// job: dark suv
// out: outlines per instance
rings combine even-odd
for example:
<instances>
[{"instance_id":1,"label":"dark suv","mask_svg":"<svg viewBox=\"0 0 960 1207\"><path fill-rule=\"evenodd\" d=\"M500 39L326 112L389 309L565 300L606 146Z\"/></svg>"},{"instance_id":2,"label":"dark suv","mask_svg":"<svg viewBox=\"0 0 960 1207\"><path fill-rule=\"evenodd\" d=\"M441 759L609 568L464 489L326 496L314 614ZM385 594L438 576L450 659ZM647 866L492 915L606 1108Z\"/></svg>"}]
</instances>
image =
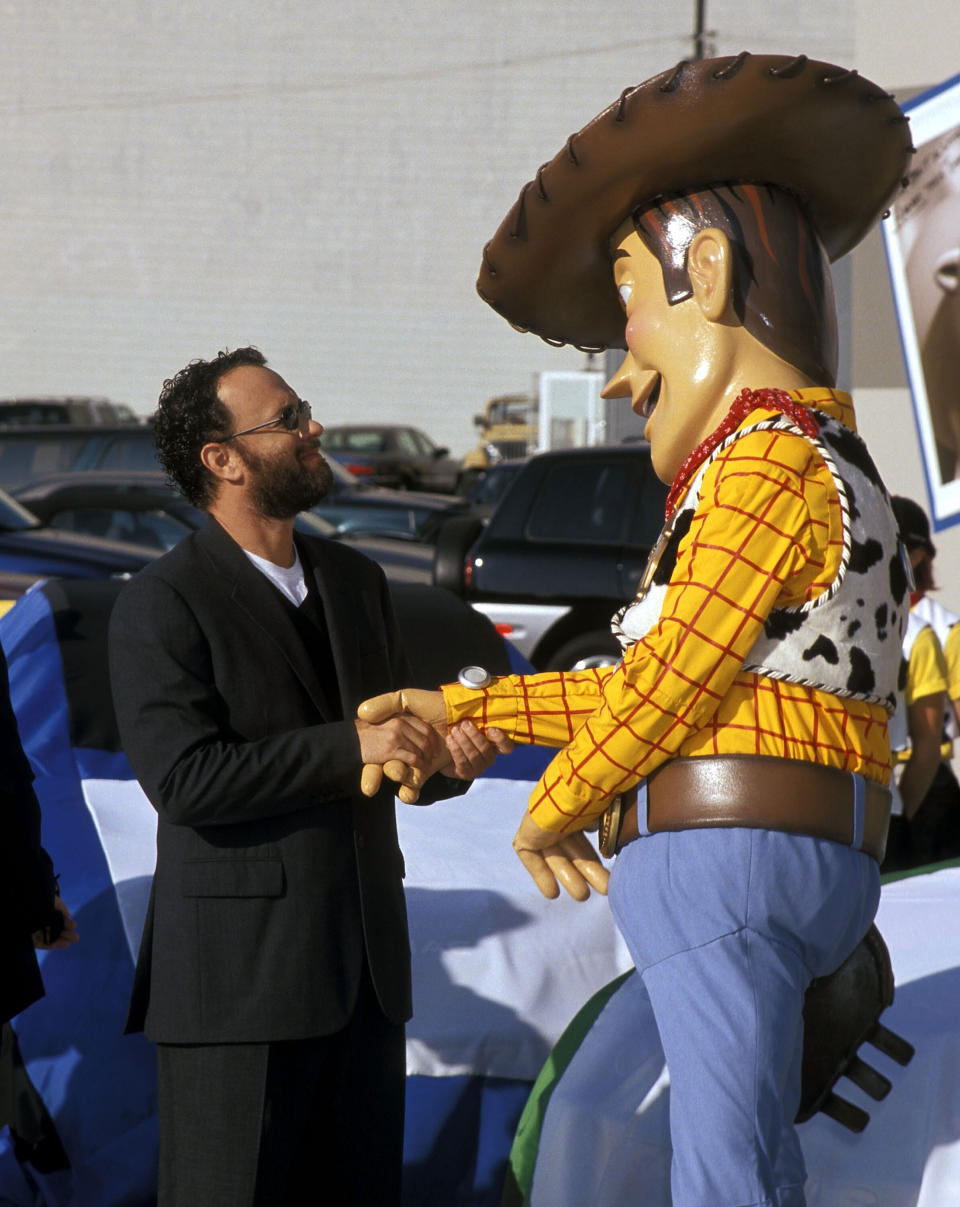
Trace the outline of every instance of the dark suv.
<instances>
[{"instance_id":1,"label":"dark suv","mask_svg":"<svg viewBox=\"0 0 960 1207\"><path fill-rule=\"evenodd\" d=\"M0 428L0 488L9 489L42 476L67 471L95 470L139 471L158 468L154 452L152 426L144 424L103 425L63 425L13 426Z\"/></svg>"},{"instance_id":2,"label":"dark suv","mask_svg":"<svg viewBox=\"0 0 960 1207\"><path fill-rule=\"evenodd\" d=\"M79 396L23 396L0 399L0 425L82 424L86 425L97 424L140 423L138 417L128 405L113 402L103 397Z\"/></svg>"},{"instance_id":3,"label":"dark suv","mask_svg":"<svg viewBox=\"0 0 960 1207\"><path fill-rule=\"evenodd\" d=\"M538 669L562 669L609 664L619 658L619 649L609 630L610 615L633 596L649 552L662 527L667 487L655 476L646 443L549 452L531 458L521 469L484 528L476 518L454 517L440 532L435 563L435 582L464 596L496 625Z\"/></svg>"}]
</instances>

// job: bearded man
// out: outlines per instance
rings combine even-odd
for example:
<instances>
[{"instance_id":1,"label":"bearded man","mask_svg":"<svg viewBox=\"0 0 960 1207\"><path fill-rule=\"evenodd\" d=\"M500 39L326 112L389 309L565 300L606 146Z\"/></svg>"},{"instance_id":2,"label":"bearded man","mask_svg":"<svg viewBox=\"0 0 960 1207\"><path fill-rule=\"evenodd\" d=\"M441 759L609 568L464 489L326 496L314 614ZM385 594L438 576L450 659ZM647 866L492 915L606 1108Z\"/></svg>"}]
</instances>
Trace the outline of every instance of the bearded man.
<instances>
[{"instance_id":1,"label":"bearded man","mask_svg":"<svg viewBox=\"0 0 960 1207\"><path fill-rule=\"evenodd\" d=\"M134 772L158 813L156 873L134 983L128 1030L142 1029L158 1046L160 1144L159 1203L237 1205L294 1203L304 1183L318 1179L331 1202L399 1204L405 1063L404 1024L411 1011L408 937L392 790L370 801L360 794L361 766L393 758L415 770L433 764L443 744L426 723L407 716L374 725L352 719L363 697L410 681L382 570L352 548L293 532L296 513L321 499L332 483L310 408L253 348L193 362L164 384L154 425L158 455L176 485L209 516L205 526L129 583L118 597L110 629L111 674L120 734ZM490 762L487 744L472 726L449 743L451 780L439 775L427 787L434 797L453 794Z\"/></svg>"}]
</instances>

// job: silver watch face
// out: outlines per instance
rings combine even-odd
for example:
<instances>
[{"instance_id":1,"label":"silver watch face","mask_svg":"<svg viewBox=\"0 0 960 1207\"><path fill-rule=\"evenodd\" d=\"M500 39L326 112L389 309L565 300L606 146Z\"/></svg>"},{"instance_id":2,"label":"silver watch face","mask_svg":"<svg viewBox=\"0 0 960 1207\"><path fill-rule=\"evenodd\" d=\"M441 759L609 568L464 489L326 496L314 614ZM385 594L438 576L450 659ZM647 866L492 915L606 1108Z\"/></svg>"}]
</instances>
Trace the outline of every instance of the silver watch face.
<instances>
[{"instance_id":1,"label":"silver watch face","mask_svg":"<svg viewBox=\"0 0 960 1207\"><path fill-rule=\"evenodd\" d=\"M458 677L459 683L466 688L475 689L481 689L486 687L493 681L493 676L484 668L477 666L467 666L460 670Z\"/></svg>"}]
</instances>

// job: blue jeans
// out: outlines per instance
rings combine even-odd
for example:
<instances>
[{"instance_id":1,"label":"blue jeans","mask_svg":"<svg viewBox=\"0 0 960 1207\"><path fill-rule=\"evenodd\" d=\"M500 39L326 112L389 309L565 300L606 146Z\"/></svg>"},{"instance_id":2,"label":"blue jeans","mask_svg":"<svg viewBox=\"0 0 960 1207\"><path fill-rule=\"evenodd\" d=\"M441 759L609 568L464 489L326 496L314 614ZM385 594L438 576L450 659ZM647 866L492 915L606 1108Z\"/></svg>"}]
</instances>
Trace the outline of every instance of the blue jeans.
<instances>
[{"instance_id":1,"label":"blue jeans","mask_svg":"<svg viewBox=\"0 0 960 1207\"><path fill-rule=\"evenodd\" d=\"M879 902L879 869L870 857L837 843L763 830L733 828L692 830L644 836L629 845L616 859L610 882L610 905L648 993L670 1075L671 1188L674 1207L803 1207L805 1170L793 1122L801 1095L802 1005L809 980L837 969L868 929Z\"/></svg>"}]
</instances>

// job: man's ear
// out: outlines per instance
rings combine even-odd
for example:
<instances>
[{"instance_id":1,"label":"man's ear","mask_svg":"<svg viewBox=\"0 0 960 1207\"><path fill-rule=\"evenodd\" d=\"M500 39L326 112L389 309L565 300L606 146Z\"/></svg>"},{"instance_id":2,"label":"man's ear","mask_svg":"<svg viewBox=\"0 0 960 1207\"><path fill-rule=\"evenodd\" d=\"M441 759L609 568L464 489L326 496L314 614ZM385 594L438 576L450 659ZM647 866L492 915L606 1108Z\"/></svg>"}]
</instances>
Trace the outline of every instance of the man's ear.
<instances>
[{"instance_id":1,"label":"man's ear","mask_svg":"<svg viewBox=\"0 0 960 1207\"><path fill-rule=\"evenodd\" d=\"M706 318L714 322L722 320L727 314L732 302L733 254L729 239L723 231L712 227L697 232L690 244L687 255L687 271L693 290L693 296Z\"/></svg>"},{"instance_id":2,"label":"man's ear","mask_svg":"<svg viewBox=\"0 0 960 1207\"><path fill-rule=\"evenodd\" d=\"M200 453L200 459L208 471L217 479L223 481L236 481L241 471L230 449L222 443L216 442L209 442L202 447Z\"/></svg>"}]
</instances>

